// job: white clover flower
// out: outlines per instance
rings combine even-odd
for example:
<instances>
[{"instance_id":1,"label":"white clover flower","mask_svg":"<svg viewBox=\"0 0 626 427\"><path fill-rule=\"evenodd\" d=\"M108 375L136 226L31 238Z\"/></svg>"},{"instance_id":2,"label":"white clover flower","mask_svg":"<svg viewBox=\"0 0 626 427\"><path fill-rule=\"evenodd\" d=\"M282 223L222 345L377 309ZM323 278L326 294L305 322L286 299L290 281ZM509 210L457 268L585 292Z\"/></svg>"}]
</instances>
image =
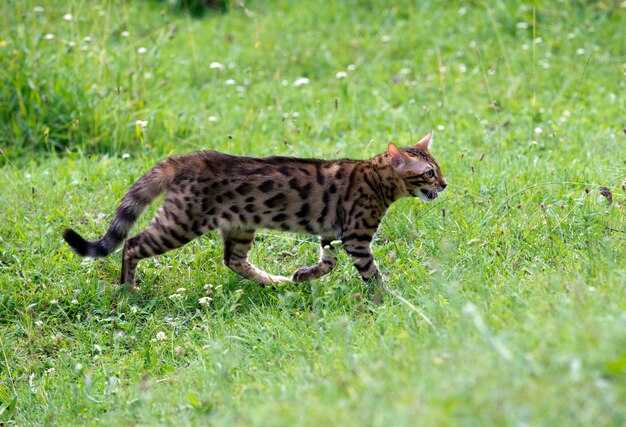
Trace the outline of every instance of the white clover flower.
<instances>
[{"instance_id":1,"label":"white clover flower","mask_svg":"<svg viewBox=\"0 0 626 427\"><path fill-rule=\"evenodd\" d=\"M353 71L356 70L357 66L354 64L349 64L347 67L348 72L349 71Z\"/></svg>"},{"instance_id":2,"label":"white clover flower","mask_svg":"<svg viewBox=\"0 0 626 427\"><path fill-rule=\"evenodd\" d=\"M141 127L142 129L146 129L148 124L148 121L136 120L136 125Z\"/></svg>"},{"instance_id":3,"label":"white clover flower","mask_svg":"<svg viewBox=\"0 0 626 427\"><path fill-rule=\"evenodd\" d=\"M63 16L63 20L67 21L71 21L73 20L73 16L69 13L67 13Z\"/></svg>"},{"instance_id":4,"label":"white clover flower","mask_svg":"<svg viewBox=\"0 0 626 427\"><path fill-rule=\"evenodd\" d=\"M43 325L43 321L39 320L37 320L36 322L35 320L35 325L39 327L41 327Z\"/></svg>"},{"instance_id":5,"label":"white clover flower","mask_svg":"<svg viewBox=\"0 0 626 427\"><path fill-rule=\"evenodd\" d=\"M168 298L173 301L178 301L183 299L183 296L177 293L170 295Z\"/></svg>"},{"instance_id":6,"label":"white clover flower","mask_svg":"<svg viewBox=\"0 0 626 427\"><path fill-rule=\"evenodd\" d=\"M70 42L67 42L67 45L71 47L75 47L76 46L76 42L72 41L68 41Z\"/></svg>"},{"instance_id":7,"label":"white clover flower","mask_svg":"<svg viewBox=\"0 0 626 427\"><path fill-rule=\"evenodd\" d=\"M542 128L540 127L536 127L534 130L535 135L541 135L543 132Z\"/></svg>"},{"instance_id":8,"label":"white clover flower","mask_svg":"<svg viewBox=\"0 0 626 427\"><path fill-rule=\"evenodd\" d=\"M284 80L281 81L282 86L286 86L290 83L288 81L284 79Z\"/></svg>"},{"instance_id":9,"label":"white clover flower","mask_svg":"<svg viewBox=\"0 0 626 427\"><path fill-rule=\"evenodd\" d=\"M293 84L294 87L297 87L309 84L310 82L310 80L308 78L304 77L300 77L294 81Z\"/></svg>"},{"instance_id":10,"label":"white clover flower","mask_svg":"<svg viewBox=\"0 0 626 427\"><path fill-rule=\"evenodd\" d=\"M92 37L88 36L84 37L83 40L84 42L89 43L93 41Z\"/></svg>"},{"instance_id":11,"label":"white clover flower","mask_svg":"<svg viewBox=\"0 0 626 427\"><path fill-rule=\"evenodd\" d=\"M388 35L384 35L381 37L381 41L384 43L388 43L391 39L392 38Z\"/></svg>"},{"instance_id":12,"label":"white clover flower","mask_svg":"<svg viewBox=\"0 0 626 427\"><path fill-rule=\"evenodd\" d=\"M78 304L78 300L74 299L71 301L71 304L76 305Z\"/></svg>"},{"instance_id":13,"label":"white clover flower","mask_svg":"<svg viewBox=\"0 0 626 427\"><path fill-rule=\"evenodd\" d=\"M145 54L147 51L148 50L144 47L139 47L137 50L138 53L141 54Z\"/></svg>"},{"instance_id":14,"label":"white clover flower","mask_svg":"<svg viewBox=\"0 0 626 427\"><path fill-rule=\"evenodd\" d=\"M55 372L55 368L53 367L51 368L50 368L44 371L45 375L48 376L53 376Z\"/></svg>"},{"instance_id":15,"label":"white clover flower","mask_svg":"<svg viewBox=\"0 0 626 427\"><path fill-rule=\"evenodd\" d=\"M186 291L186 288L182 287L177 289L177 293L181 293Z\"/></svg>"},{"instance_id":16,"label":"white clover flower","mask_svg":"<svg viewBox=\"0 0 626 427\"><path fill-rule=\"evenodd\" d=\"M541 37L538 37L534 39L533 42L533 43L537 44L541 44L543 41Z\"/></svg>"},{"instance_id":17,"label":"white clover flower","mask_svg":"<svg viewBox=\"0 0 626 427\"><path fill-rule=\"evenodd\" d=\"M521 46L522 50L527 50L529 49L529 45L527 44L522 44Z\"/></svg>"},{"instance_id":18,"label":"white clover flower","mask_svg":"<svg viewBox=\"0 0 626 427\"><path fill-rule=\"evenodd\" d=\"M55 38L54 34L49 33L44 36L45 41L46 40L53 40Z\"/></svg>"},{"instance_id":19,"label":"white clover flower","mask_svg":"<svg viewBox=\"0 0 626 427\"><path fill-rule=\"evenodd\" d=\"M234 85L236 84L236 80L232 79L229 79L225 81L225 85L230 86Z\"/></svg>"},{"instance_id":20,"label":"white clover flower","mask_svg":"<svg viewBox=\"0 0 626 427\"><path fill-rule=\"evenodd\" d=\"M166 334L162 331L159 331L156 335L156 340L159 341L163 341L167 339L167 338Z\"/></svg>"},{"instance_id":21,"label":"white clover flower","mask_svg":"<svg viewBox=\"0 0 626 427\"><path fill-rule=\"evenodd\" d=\"M292 112L291 115L294 118L298 118L300 116L299 112Z\"/></svg>"},{"instance_id":22,"label":"white clover flower","mask_svg":"<svg viewBox=\"0 0 626 427\"><path fill-rule=\"evenodd\" d=\"M201 305L208 306L210 305L211 301L213 301L213 298L209 297L201 297L199 300L199 304Z\"/></svg>"},{"instance_id":23,"label":"white clover flower","mask_svg":"<svg viewBox=\"0 0 626 427\"><path fill-rule=\"evenodd\" d=\"M516 25L517 28L520 29L527 29L529 26L530 25L526 22L518 22Z\"/></svg>"},{"instance_id":24,"label":"white clover flower","mask_svg":"<svg viewBox=\"0 0 626 427\"><path fill-rule=\"evenodd\" d=\"M50 299L50 304L53 305L58 305L58 299L52 299L51 301Z\"/></svg>"},{"instance_id":25,"label":"white clover flower","mask_svg":"<svg viewBox=\"0 0 626 427\"><path fill-rule=\"evenodd\" d=\"M31 179L32 177L33 176L29 173L25 173L25 175L24 175L26 179Z\"/></svg>"},{"instance_id":26,"label":"white clover flower","mask_svg":"<svg viewBox=\"0 0 626 427\"><path fill-rule=\"evenodd\" d=\"M467 8L465 7L461 7L458 12L459 14L463 16L464 15L467 13Z\"/></svg>"},{"instance_id":27,"label":"white clover flower","mask_svg":"<svg viewBox=\"0 0 626 427\"><path fill-rule=\"evenodd\" d=\"M347 78L348 74L346 73L348 72L342 71L336 73L336 78L339 79Z\"/></svg>"},{"instance_id":28,"label":"white clover flower","mask_svg":"<svg viewBox=\"0 0 626 427\"><path fill-rule=\"evenodd\" d=\"M446 128L442 125L438 125L437 128L437 130L442 131Z\"/></svg>"},{"instance_id":29,"label":"white clover flower","mask_svg":"<svg viewBox=\"0 0 626 427\"><path fill-rule=\"evenodd\" d=\"M42 13L46 10L43 7L39 6L34 6L32 10L33 12L38 13Z\"/></svg>"},{"instance_id":30,"label":"white clover flower","mask_svg":"<svg viewBox=\"0 0 626 427\"><path fill-rule=\"evenodd\" d=\"M127 31L122 31L121 34L122 37L129 37L130 33Z\"/></svg>"},{"instance_id":31,"label":"white clover flower","mask_svg":"<svg viewBox=\"0 0 626 427\"><path fill-rule=\"evenodd\" d=\"M218 117L214 116L209 116L207 120L210 122L216 122L218 121Z\"/></svg>"},{"instance_id":32,"label":"white clover flower","mask_svg":"<svg viewBox=\"0 0 626 427\"><path fill-rule=\"evenodd\" d=\"M567 34L567 39L571 39L569 40L576 38L576 34L572 32L571 32Z\"/></svg>"},{"instance_id":33,"label":"white clover flower","mask_svg":"<svg viewBox=\"0 0 626 427\"><path fill-rule=\"evenodd\" d=\"M84 367L81 363L76 363L75 368L76 371L82 371Z\"/></svg>"},{"instance_id":34,"label":"white clover flower","mask_svg":"<svg viewBox=\"0 0 626 427\"><path fill-rule=\"evenodd\" d=\"M209 67L211 68L209 69L217 69L222 70L224 69L224 65L218 62L212 62Z\"/></svg>"},{"instance_id":35,"label":"white clover flower","mask_svg":"<svg viewBox=\"0 0 626 427\"><path fill-rule=\"evenodd\" d=\"M183 356L186 352L186 351L183 347L179 346L176 346L175 349L175 353L179 356Z\"/></svg>"},{"instance_id":36,"label":"white clover flower","mask_svg":"<svg viewBox=\"0 0 626 427\"><path fill-rule=\"evenodd\" d=\"M582 48L580 48L576 50L576 54L579 55L583 55L585 54L585 50Z\"/></svg>"},{"instance_id":37,"label":"white clover flower","mask_svg":"<svg viewBox=\"0 0 626 427\"><path fill-rule=\"evenodd\" d=\"M134 305L130 307L131 312L133 313L137 313L138 311L138 307Z\"/></svg>"},{"instance_id":38,"label":"white clover flower","mask_svg":"<svg viewBox=\"0 0 626 427\"><path fill-rule=\"evenodd\" d=\"M207 292L207 293L211 293L213 290L213 286L212 284L208 284L203 287Z\"/></svg>"},{"instance_id":39,"label":"white clover flower","mask_svg":"<svg viewBox=\"0 0 626 427\"><path fill-rule=\"evenodd\" d=\"M461 73L465 73L467 70L467 66L464 64L460 64L459 66L459 70Z\"/></svg>"}]
</instances>

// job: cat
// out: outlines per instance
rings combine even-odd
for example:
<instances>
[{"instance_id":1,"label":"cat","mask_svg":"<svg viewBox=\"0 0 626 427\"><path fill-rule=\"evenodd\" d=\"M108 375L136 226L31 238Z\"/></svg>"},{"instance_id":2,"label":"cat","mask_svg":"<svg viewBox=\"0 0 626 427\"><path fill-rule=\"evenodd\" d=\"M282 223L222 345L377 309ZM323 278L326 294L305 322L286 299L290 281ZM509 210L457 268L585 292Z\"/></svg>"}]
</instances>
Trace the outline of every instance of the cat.
<instances>
[{"instance_id":1,"label":"cat","mask_svg":"<svg viewBox=\"0 0 626 427\"><path fill-rule=\"evenodd\" d=\"M138 261L174 249L211 230L219 229L223 241L225 265L245 278L267 285L283 282L302 282L318 278L330 272L336 265L336 247L330 243L339 239L365 282L382 284L382 277L371 251L371 241L389 206L401 197L412 196L427 201L433 201L448 186L438 164L429 151L433 131L411 147L401 148L389 142L387 151L369 160L325 160L282 157L257 158L233 156L213 151L201 151L168 158L158 163L134 183L122 199L106 234L99 240L89 242L71 229L66 229L62 236L79 256L99 258L109 254L124 242L121 282L134 292L135 272ZM320 259L315 265L298 268L290 278L266 273L250 263L247 259L258 227L317 235L320 242ZM162 192L166 192L163 203L148 226L136 236L126 240L133 225L146 207Z\"/></svg>"}]
</instances>

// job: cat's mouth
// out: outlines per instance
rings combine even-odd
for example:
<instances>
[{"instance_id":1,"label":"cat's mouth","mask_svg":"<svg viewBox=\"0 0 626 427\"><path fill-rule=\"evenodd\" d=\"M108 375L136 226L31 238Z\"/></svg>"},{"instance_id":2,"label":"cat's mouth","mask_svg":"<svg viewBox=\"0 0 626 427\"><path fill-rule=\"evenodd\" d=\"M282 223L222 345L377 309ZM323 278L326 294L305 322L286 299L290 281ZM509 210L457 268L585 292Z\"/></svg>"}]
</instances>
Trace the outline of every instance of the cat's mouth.
<instances>
[{"instance_id":1,"label":"cat's mouth","mask_svg":"<svg viewBox=\"0 0 626 427\"><path fill-rule=\"evenodd\" d=\"M422 200L427 201L431 201L435 200L438 196L438 192L424 189L419 189L418 195Z\"/></svg>"}]
</instances>

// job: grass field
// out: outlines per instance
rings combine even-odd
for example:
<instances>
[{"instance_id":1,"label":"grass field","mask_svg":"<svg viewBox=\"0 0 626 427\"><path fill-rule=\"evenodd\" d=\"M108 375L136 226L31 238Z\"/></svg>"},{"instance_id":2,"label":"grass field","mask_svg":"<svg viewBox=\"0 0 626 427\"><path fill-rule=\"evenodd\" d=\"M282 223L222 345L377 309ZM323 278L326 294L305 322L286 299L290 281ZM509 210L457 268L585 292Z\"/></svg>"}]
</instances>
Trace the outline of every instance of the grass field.
<instances>
[{"instance_id":1,"label":"grass field","mask_svg":"<svg viewBox=\"0 0 626 427\"><path fill-rule=\"evenodd\" d=\"M42 425L449 426L622 426L626 424L626 137L626 3L617 1L341 1L251 1L193 19L165 1L8 0L0 6L0 425ZM359 297L364 287L345 253L332 274L313 282L267 290L237 276L222 265L220 241L214 232L178 250L140 263L141 291L131 295L117 285L121 265L119 253L99 261L84 261L72 253L60 238L63 229L70 226L92 240L104 232L119 200L131 183L163 156L207 148L235 154L367 158L383 151L390 140L407 146L434 129L434 149L449 184L441 198L431 204L405 199L392 206L374 239L374 252L393 294L375 308ZM270 273L285 274L316 260L316 238L263 231L259 235L251 258ZM600 185L612 191L612 205L599 191ZM145 226L156 206L136 226Z\"/></svg>"}]
</instances>

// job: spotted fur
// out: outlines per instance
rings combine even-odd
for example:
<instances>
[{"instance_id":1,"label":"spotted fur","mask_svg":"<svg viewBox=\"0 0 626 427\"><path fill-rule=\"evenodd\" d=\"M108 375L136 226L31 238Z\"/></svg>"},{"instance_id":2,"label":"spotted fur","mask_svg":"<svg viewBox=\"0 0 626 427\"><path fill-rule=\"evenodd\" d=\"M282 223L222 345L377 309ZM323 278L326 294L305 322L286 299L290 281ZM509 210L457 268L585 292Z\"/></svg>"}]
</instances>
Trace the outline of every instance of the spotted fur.
<instances>
[{"instance_id":1,"label":"spotted fur","mask_svg":"<svg viewBox=\"0 0 626 427\"><path fill-rule=\"evenodd\" d=\"M331 271L336 263L336 250L330 241L341 240L344 248L353 259L357 270L365 281L382 282L381 274L372 255L371 240L389 206L401 197L412 196L428 201L434 200L447 185L438 164L429 152L431 133L413 147L399 148L390 142L387 152L368 160L324 160L281 157L255 158L234 156L212 151L203 151L168 158L157 164L134 183L123 198L105 235L99 240L89 242L69 228L62 235L78 255L96 258L105 257L124 242L121 282L133 287L137 261L174 249L211 230L220 229L224 250L224 263L232 270L249 279L265 284L287 281L301 282L317 278ZM290 278L268 274L248 262L247 256L259 227L320 236L320 259L316 265L298 268ZM147 227L132 238L126 239L133 225L146 207L162 192L166 193L163 204Z\"/></svg>"}]
</instances>

